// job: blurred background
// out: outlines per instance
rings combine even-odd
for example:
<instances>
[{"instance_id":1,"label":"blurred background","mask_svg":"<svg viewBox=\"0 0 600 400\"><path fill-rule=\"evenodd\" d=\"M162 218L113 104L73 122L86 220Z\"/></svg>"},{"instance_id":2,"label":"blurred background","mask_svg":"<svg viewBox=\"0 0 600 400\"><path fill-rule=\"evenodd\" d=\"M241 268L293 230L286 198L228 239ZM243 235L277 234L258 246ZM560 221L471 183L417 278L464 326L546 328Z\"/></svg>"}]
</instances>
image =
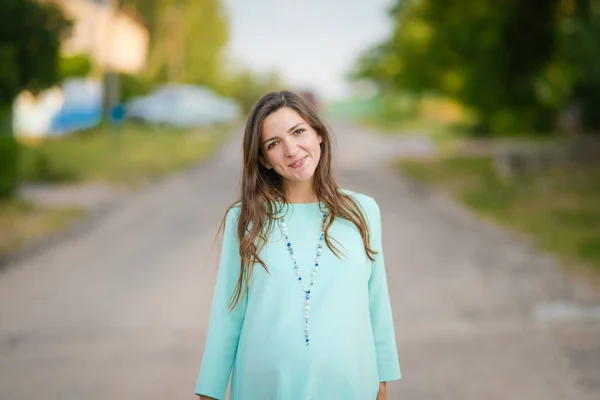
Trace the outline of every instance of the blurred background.
<instances>
[{"instance_id":1,"label":"blurred background","mask_svg":"<svg viewBox=\"0 0 600 400\"><path fill-rule=\"evenodd\" d=\"M76 365L89 362L81 348L65 350L72 341L127 355L127 346L117 314L127 320L148 302L161 326L190 332L172 352L201 347L186 363L170 360L169 368L188 375L178 381L191 394L189 373L200 360L206 309L191 328L183 322L198 302L192 282L202 281L202 308L210 301L213 274L191 269L209 252L208 243L226 203L234 201L239 169L241 130L249 108L267 91L287 89L299 93L326 119L338 139L338 170L345 187L372 194L381 203L394 264L413 270L391 273L390 288L395 306L401 362L416 375L401 389L392 389L390 398L437 399L472 399L598 399L600 391L600 0L559 0L484 2L457 0L310 0L301 2L222 0L1 0L0 5L0 269L0 359L0 399L33 398L21 378L32 366L40 349L57 349L46 357L65 367L61 378L38 367L35 382L53 386L49 398L90 397L94 374L79 376ZM100 398L130 398L148 381L116 369L120 391L96 395ZM438 346L438 339L467 332L478 337L494 336L460 353ZM173 338L173 331L163 332L131 354L136 360ZM179 293L191 291L177 306L154 307L166 288ZM452 363L479 376L479 386L464 385ZM106 327L99 343L84 336L82 327ZM422 364L430 348L438 349L436 368ZM506 389L521 372L531 375L526 384ZM497 368L486 369L476 353L498 360ZM112 309L94 309L107 299L122 301ZM431 318L412 331L406 327L425 315ZM175 397L181 392L165 390L149 393ZM46 288L51 281L64 290L61 295ZM523 343L508 353L501 343ZM133 277L147 273L150 264L152 273L138 284ZM99 272L105 256L115 265ZM138 300L125 296L137 284ZM490 326L487 317L511 323ZM164 257L181 281L171 276ZM82 272L71 274L80 264L87 264ZM48 335L65 339L47 342Z\"/></svg>"}]
</instances>

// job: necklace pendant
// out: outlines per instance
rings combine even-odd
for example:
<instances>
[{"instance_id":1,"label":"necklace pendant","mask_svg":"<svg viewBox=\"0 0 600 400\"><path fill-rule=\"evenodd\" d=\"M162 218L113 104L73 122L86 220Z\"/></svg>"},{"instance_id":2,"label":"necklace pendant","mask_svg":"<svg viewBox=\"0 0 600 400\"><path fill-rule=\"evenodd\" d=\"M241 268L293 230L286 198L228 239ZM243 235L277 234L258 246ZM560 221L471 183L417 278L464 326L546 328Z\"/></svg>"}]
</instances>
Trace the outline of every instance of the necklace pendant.
<instances>
[{"instance_id":1,"label":"necklace pendant","mask_svg":"<svg viewBox=\"0 0 600 400\"><path fill-rule=\"evenodd\" d=\"M304 337L307 348L310 344L309 325L309 321L311 302L311 288L313 287L315 278L318 271L319 264L322 253L324 237L325 233L322 227L317 244L317 249L315 261L308 289L304 287L302 277L299 268L296 251L293 246L288 233L286 223L282 214L279 225L282 233L285 238L285 242L287 250L292 260L297 279L304 294L305 322L305 333ZM328 214L324 213L323 218L324 220ZM277 200L282 206L280 199Z\"/></svg>"}]
</instances>

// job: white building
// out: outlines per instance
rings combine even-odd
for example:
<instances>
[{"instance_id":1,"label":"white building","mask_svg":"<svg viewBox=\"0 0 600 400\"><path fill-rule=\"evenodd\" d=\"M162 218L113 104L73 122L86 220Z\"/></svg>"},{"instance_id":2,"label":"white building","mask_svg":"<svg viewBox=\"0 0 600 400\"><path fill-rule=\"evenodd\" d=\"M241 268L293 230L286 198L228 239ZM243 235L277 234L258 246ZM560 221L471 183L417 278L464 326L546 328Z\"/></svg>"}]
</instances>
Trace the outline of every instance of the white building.
<instances>
[{"instance_id":1,"label":"white building","mask_svg":"<svg viewBox=\"0 0 600 400\"><path fill-rule=\"evenodd\" d=\"M115 1L89 0L42 0L51 1L60 5L66 14L74 23L71 36L62 44L62 51L67 55L85 54L89 55L95 66L103 71L108 70L127 73L138 73L145 67L148 49L149 33L146 27L134 16L114 6Z\"/></svg>"},{"instance_id":2,"label":"white building","mask_svg":"<svg viewBox=\"0 0 600 400\"><path fill-rule=\"evenodd\" d=\"M33 138L64 134L95 125L101 120L103 103L103 85L102 76L105 71L137 74L145 67L149 41L149 33L146 27L134 16L117 8L115 0L37 0L41 2L52 2L58 4L73 23L71 35L62 42L61 50L64 55L87 55L92 62L93 68L92 75L87 78L69 79L60 86L52 88L36 96L26 92L20 93L14 104L13 121L15 135L25 138Z\"/></svg>"}]
</instances>

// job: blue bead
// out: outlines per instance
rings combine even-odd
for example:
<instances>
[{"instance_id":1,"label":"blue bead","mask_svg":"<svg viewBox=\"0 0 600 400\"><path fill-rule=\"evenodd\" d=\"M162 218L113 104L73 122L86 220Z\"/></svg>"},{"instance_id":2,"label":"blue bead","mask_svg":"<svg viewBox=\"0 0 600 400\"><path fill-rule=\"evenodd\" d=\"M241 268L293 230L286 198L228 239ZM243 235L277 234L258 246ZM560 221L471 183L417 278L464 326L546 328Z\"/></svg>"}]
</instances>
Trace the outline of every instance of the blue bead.
<instances>
[{"instance_id":1,"label":"blue bead","mask_svg":"<svg viewBox=\"0 0 600 400\"><path fill-rule=\"evenodd\" d=\"M306 340L307 344L309 341L309 339L307 337Z\"/></svg>"},{"instance_id":2,"label":"blue bead","mask_svg":"<svg viewBox=\"0 0 600 400\"><path fill-rule=\"evenodd\" d=\"M289 243L288 241L287 246L290 247L291 245L290 241Z\"/></svg>"},{"instance_id":3,"label":"blue bead","mask_svg":"<svg viewBox=\"0 0 600 400\"><path fill-rule=\"evenodd\" d=\"M323 214L324 219L325 218L327 214Z\"/></svg>"},{"instance_id":4,"label":"blue bead","mask_svg":"<svg viewBox=\"0 0 600 400\"><path fill-rule=\"evenodd\" d=\"M309 291L308 289L306 293L310 294L310 289Z\"/></svg>"},{"instance_id":5,"label":"blue bead","mask_svg":"<svg viewBox=\"0 0 600 400\"><path fill-rule=\"evenodd\" d=\"M310 295L307 294L306 297L307 300L310 299Z\"/></svg>"},{"instance_id":6,"label":"blue bead","mask_svg":"<svg viewBox=\"0 0 600 400\"><path fill-rule=\"evenodd\" d=\"M298 280L301 281L303 279L300 277L298 277Z\"/></svg>"},{"instance_id":7,"label":"blue bead","mask_svg":"<svg viewBox=\"0 0 600 400\"><path fill-rule=\"evenodd\" d=\"M315 266L318 266L320 264L316 263L315 262Z\"/></svg>"},{"instance_id":8,"label":"blue bead","mask_svg":"<svg viewBox=\"0 0 600 400\"><path fill-rule=\"evenodd\" d=\"M294 253L294 251L290 251L290 254L293 255Z\"/></svg>"}]
</instances>

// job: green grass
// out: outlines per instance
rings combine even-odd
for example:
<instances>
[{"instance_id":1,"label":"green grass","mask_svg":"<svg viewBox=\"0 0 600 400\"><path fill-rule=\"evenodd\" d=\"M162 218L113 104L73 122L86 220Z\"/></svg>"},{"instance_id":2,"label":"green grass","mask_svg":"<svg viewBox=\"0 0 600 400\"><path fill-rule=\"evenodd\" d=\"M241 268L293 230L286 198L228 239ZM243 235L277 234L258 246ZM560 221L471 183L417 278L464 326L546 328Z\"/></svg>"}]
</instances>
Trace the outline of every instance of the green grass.
<instances>
[{"instance_id":1,"label":"green grass","mask_svg":"<svg viewBox=\"0 0 600 400\"><path fill-rule=\"evenodd\" d=\"M211 154L225 138L231 128L227 126L192 131L167 128L152 128L140 125L127 125L118 131L105 126L67 136L24 145L21 155L20 174L23 182L42 182L59 183L101 181L130 186L136 186L182 169L202 160ZM21 200L0 200L0 260L29 243L64 229L68 224L84 215L84 210L65 207L50 207Z\"/></svg>"},{"instance_id":2,"label":"green grass","mask_svg":"<svg viewBox=\"0 0 600 400\"><path fill-rule=\"evenodd\" d=\"M21 175L24 181L39 182L105 181L133 185L159 178L197 162L208 156L218 145L227 134L227 127L215 128L191 131L176 130L171 128L152 128L140 125L126 125L120 132L105 126L93 130L24 146L21 167Z\"/></svg>"},{"instance_id":3,"label":"green grass","mask_svg":"<svg viewBox=\"0 0 600 400\"><path fill-rule=\"evenodd\" d=\"M414 179L431 184L451 194L476 212L531 236L541 248L562 256L564 260L590 265L600 273L600 167L589 168L558 168L535 175L526 176L510 181L504 181L496 174L490 157L444 157L425 160L407 160L399 161L398 166L405 174Z\"/></svg>"},{"instance_id":4,"label":"green grass","mask_svg":"<svg viewBox=\"0 0 600 400\"><path fill-rule=\"evenodd\" d=\"M22 200L4 200L0 202L0 235L0 261L4 259L9 255L29 243L59 231L83 215L83 211L75 208L64 208L46 207Z\"/></svg>"}]
</instances>

